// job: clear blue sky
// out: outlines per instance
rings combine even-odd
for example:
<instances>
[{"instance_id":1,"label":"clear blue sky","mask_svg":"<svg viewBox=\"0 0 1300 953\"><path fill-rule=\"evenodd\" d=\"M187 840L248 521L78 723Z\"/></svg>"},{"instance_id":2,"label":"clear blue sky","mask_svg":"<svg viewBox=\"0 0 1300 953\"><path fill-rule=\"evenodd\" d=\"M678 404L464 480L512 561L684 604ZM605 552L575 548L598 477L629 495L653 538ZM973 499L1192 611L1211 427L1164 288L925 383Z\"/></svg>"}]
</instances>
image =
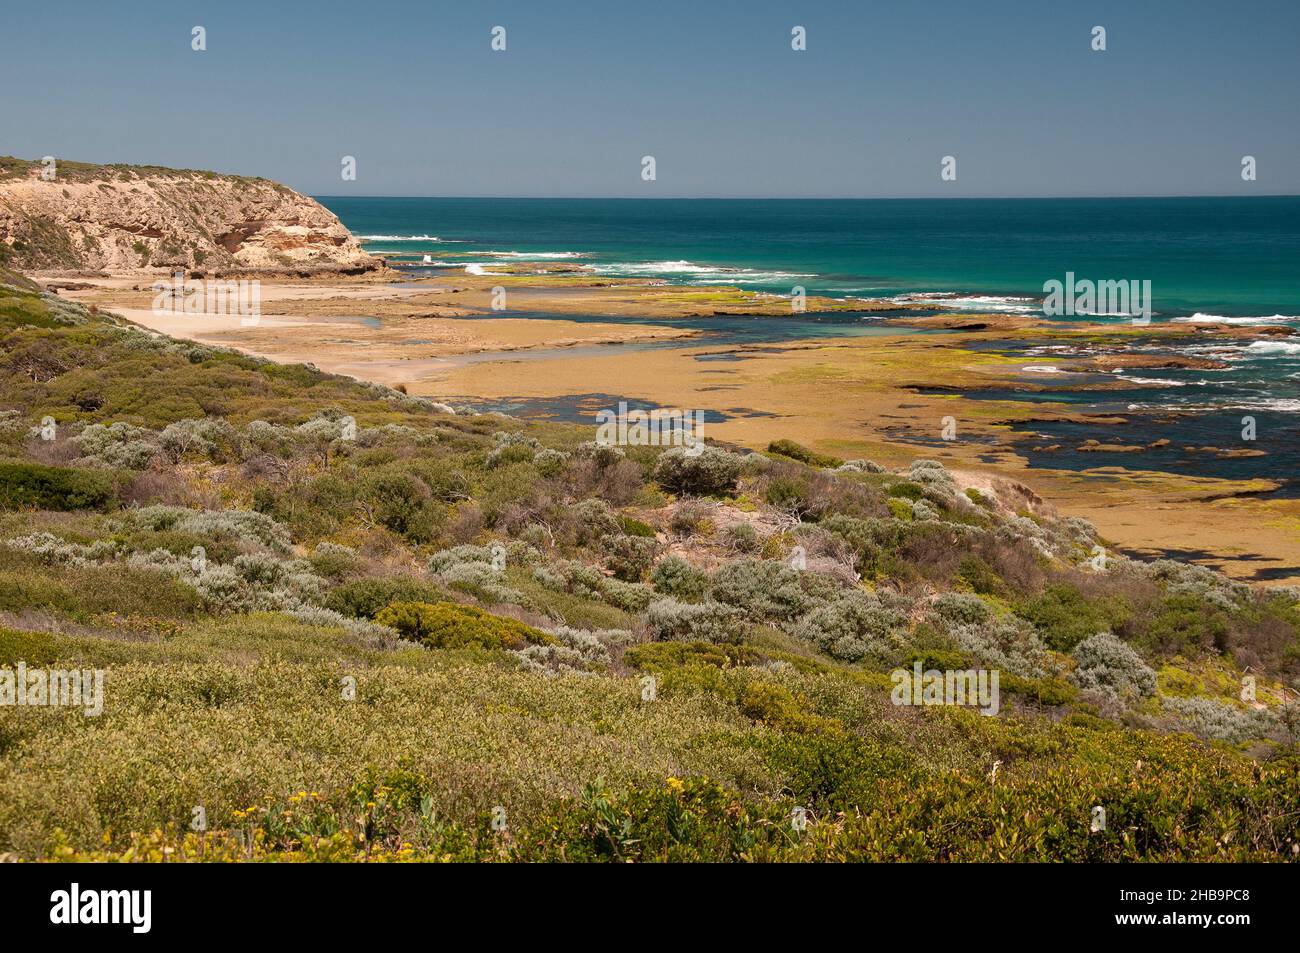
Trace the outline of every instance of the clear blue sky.
<instances>
[{"instance_id":1,"label":"clear blue sky","mask_svg":"<svg viewBox=\"0 0 1300 953\"><path fill-rule=\"evenodd\" d=\"M0 17L0 154L170 165L266 176L314 194L628 196L964 196L1300 193L1300 0L843 0L839 2L770 2L766 0L527 0L523 2L152 0L5 0ZM344 154L358 159L358 181L343 183L338 172ZM1242 182L1239 163L1246 153L1258 160L1258 182ZM808 30L807 52L790 50L790 29L797 23ZM943 155L957 156L957 182L939 181ZM658 181L640 180L640 157L656 156ZM507 27L507 52L490 51L490 29ZM1108 51L1090 51L1090 30L1106 26ZM194 24L207 28L207 52L189 49Z\"/></svg>"}]
</instances>

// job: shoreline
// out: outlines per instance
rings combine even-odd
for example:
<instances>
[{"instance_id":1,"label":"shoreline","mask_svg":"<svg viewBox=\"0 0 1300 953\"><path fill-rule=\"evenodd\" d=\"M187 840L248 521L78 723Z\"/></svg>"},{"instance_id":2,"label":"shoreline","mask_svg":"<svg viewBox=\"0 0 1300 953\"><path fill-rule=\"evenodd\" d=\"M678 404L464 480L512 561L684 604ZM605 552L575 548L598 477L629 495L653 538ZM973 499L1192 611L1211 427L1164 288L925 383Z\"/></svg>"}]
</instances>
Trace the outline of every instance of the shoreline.
<instances>
[{"instance_id":1,"label":"shoreline","mask_svg":"<svg viewBox=\"0 0 1300 953\"><path fill-rule=\"evenodd\" d=\"M757 449L783 437L844 458L867 457L888 464L929 455L965 471L1020 480L1068 515L1087 517L1122 551L1145 556L1176 555L1261 583L1300 582L1300 499L1270 496L1278 481L1183 475L1142 467L1141 451L1088 453L1089 466L1064 470L1040 465L1011 438L1036 421L1081 421L1117 433L1124 425L1058 402L1024 366L1033 361L999 352L997 344L1099 338L1125 340L1134 330L1110 325L1051 326L1022 315L982 315L968 311L898 316L861 334L720 344L698 329L675 325L693 319L766 323L791 333L833 311L872 312L855 306L790 315L788 299L778 301L793 323L787 329L768 300L734 289L655 285L636 280L576 288L571 277L521 276L505 286L529 304L527 315L492 312L489 292L501 276L458 276L449 281L264 282L263 313L258 326L242 327L230 316L153 314L139 276L111 278L95 288L60 292L163 333L392 386L447 402L564 402L592 396L703 410L723 418L705 429L709 437ZM1141 329L1160 338L1242 341L1261 329L1167 323ZM958 421L958 439L947 443L938 436L947 416ZM1009 387L1036 398L1016 401L987 396ZM1124 447L1108 437L1096 451ZM1098 396L1119 382L1099 379ZM1155 362L1127 358L1138 370Z\"/></svg>"}]
</instances>

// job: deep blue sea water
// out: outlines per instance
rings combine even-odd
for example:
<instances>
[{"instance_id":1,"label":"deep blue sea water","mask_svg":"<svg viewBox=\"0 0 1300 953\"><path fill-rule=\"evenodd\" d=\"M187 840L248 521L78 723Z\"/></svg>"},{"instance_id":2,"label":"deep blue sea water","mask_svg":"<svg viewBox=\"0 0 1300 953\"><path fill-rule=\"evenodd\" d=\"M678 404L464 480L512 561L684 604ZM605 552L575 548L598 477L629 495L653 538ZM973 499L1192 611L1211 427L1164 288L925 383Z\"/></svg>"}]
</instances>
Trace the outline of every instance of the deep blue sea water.
<instances>
[{"instance_id":1,"label":"deep blue sea water","mask_svg":"<svg viewBox=\"0 0 1300 953\"><path fill-rule=\"evenodd\" d=\"M669 282L729 285L788 295L796 284L812 295L927 301L974 310L1040 313L1044 282L1073 273L1078 279L1151 281L1153 322L1219 320L1300 327L1300 197L1212 198L889 200L677 200L319 197L373 252L413 267L413 274L491 273L502 264L522 260L566 262L602 275L649 277ZM1027 353L1041 395L1025 394L1010 386L999 398L1065 401L1085 412L1128 414L1136 426L1108 437L1129 443L1169 437L1161 468L1205 475L1285 477L1295 480L1300 464L1300 335L1284 340L1179 344L1177 352L1227 361L1227 370L1145 370L1114 375L1122 389L1100 393L1086 388L1098 375L1075 375L1053 365L1072 350L1045 348ZM694 323L720 343L873 332L888 317L838 314L775 319L700 319ZM1244 415L1256 416L1265 457L1223 460L1183 446L1239 446ZM1099 434L1079 425L1043 424L1030 441L1076 443ZM1092 467L1127 463L1115 454L1054 454L1040 465Z\"/></svg>"},{"instance_id":2,"label":"deep blue sea water","mask_svg":"<svg viewBox=\"0 0 1300 953\"><path fill-rule=\"evenodd\" d=\"M812 294L882 296L945 292L993 298L1041 297L1044 282L1073 271L1079 278L1151 280L1155 311L1165 317L1207 314L1230 316L1300 315L1300 197L1214 198L887 200L692 200L319 197L375 253L421 258L426 254L449 267L491 267L515 258L544 256L581 263L603 274L652 276L679 282L730 284L788 294L796 283ZM1013 300L1002 305L1033 306Z\"/></svg>"}]
</instances>

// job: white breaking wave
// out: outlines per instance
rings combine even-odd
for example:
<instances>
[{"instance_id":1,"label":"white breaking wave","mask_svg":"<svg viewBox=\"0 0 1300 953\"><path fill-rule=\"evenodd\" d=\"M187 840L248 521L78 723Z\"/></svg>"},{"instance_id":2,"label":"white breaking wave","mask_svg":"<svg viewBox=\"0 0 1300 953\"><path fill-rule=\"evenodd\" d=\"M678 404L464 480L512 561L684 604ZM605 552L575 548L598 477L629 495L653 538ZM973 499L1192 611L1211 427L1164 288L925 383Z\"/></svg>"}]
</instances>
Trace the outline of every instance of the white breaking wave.
<instances>
[{"instance_id":1,"label":"white breaking wave","mask_svg":"<svg viewBox=\"0 0 1300 953\"><path fill-rule=\"evenodd\" d=\"M508 251L488 251L480 253L489 256L504 258L533 259L568 259L586 257L588 253L582 252L530 252Z\"/></svg>"},{"instance_id":2,"label":"white breaking wave","mask_svg":"<svg viewBox=\"0 0 1300 953\"><path fill-rule=\"evenodd\" d=\"M951 293L943 292L919 293L895 296L892 300L905 304L926 304L953 308L961 310L1002 311L1017 313L1030 313L1042 309L1038 299L1022 296L999 296L985 295L955 296Z\"/></svg>"},{"instance_id":3,"label":"white breaking wave","mask_svg":"<svg viewBox=\"0 0 1300 953\"><path fill-rule=\"evenodd\" d=\"M1052 365L1027 365L1022 368L1022 371L1032 373L1055 374L1066 373L1056 366Z\"/></svg>"},{"instance_id":4,"label":"white breaking wave","mask_svg":"<svg viewBox=\"0 0 1300 953\"><path fill-rule=\"evenodd\" d=\"M1145 402L1129 404L1128 409L1132 411L1147 410L1167 410L1174 406L1180 412L1214 412L1228 410L1300 411L1300 399L1287 398L1242 399L1233 397L1217 403L1192 402L1171 404Z\"/></svg>"},{"instance_id":5,"label":"white breaking wave","mask_svg":"<svg viewBox=\"0 0 1300 953\"><path fill-rule=\"evenodd\" d=\"M1245 348L1245 352L1249 355L1254 354L1300 355L1300 343L1280 341L1255 341Z\"/></svg>"},{"instance_id":6,"label":"white breaking wave","mask_svg":"<svg viewBox=\"0 0 1300 953\"><path fill-rule=\"evenodd\" d=\"M459 240L451 240L443 239L437 236L427 235L406 236L396 235L384 235L360 235L356 237L363 241L375 241L394 242L409 241L414 242L418 241L425 242L456 242Z\"/></svg>"},{"instance_id":7,"label":"white breaking wave","mask_svg":"<svg viewBox=\"0 0 1300 953\"><path fill-rule=\"evenodd\" d=\"M1130 376L1118 375L1121 380L1143 386L1180 387L1187 386L1186 382Z\"/></svg>"},{"instance_id":8,"label":"white breaking wave","mask_svg":"<svg viewBox=\"0 0 1300 953\"><path fill-rule=\"evenodd\" d=\"M626 262L595 264L587 266L592 273L607 276L650 276L655 277L692 276L698 284L723 284L741 282L770 282L818 277L810 273L794 273L779 271L762 271L744 268L703 265L686 260Z\"/></svg>"},{"instance_id":9,"label":"white breaking wave","mask_svg":"<svg viewBox=\"0 0 1300 953\"><path fill-rule=\"evenodd\" d=\"M484 264L476 263L470 263L464 266L466 273L478 276L493 276L504 275L507 273L499 272L487 271Z\"/></svg>"},{"instance_id":10,"label":"white breaking wave","mask_svg":"<svg viewBox=\"0 0 1300 953\"><path fill-rule=\"evenodd\" d=\"M1286 323L1300 320L1300 316L1293 316L1277 314L1271 316L1243 317L1224 316L1197 312L1191 316L1174 318L1174 322L1189 323L1214 323L1237 324L1245 325Z\"/></svg>"}]
</instances>

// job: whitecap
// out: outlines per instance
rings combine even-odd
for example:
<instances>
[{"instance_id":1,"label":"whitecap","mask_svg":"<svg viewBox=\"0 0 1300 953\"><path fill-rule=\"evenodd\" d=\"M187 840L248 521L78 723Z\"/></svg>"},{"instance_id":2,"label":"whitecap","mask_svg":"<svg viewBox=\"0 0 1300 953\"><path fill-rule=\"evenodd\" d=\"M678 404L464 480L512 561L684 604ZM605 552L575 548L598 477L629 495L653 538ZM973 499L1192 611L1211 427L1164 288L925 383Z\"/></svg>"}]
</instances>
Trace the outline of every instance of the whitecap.
<instances>
[{"instance_id":1,"label":"whitecap","mask_svg":"<svg viewBox=\"0 0 1300 953\"><path fill-rule=\"evenodd\" d=\"M1294 316L1277 314L1270 316L1252 316L1246 317L1214 315L1199 312L1187 317L1177 317L1172 320L1181 323L1216 323L1250 325L1257 324L1273 324L1300 321L1300 316Z\"/></svg>"}]
</instances>

